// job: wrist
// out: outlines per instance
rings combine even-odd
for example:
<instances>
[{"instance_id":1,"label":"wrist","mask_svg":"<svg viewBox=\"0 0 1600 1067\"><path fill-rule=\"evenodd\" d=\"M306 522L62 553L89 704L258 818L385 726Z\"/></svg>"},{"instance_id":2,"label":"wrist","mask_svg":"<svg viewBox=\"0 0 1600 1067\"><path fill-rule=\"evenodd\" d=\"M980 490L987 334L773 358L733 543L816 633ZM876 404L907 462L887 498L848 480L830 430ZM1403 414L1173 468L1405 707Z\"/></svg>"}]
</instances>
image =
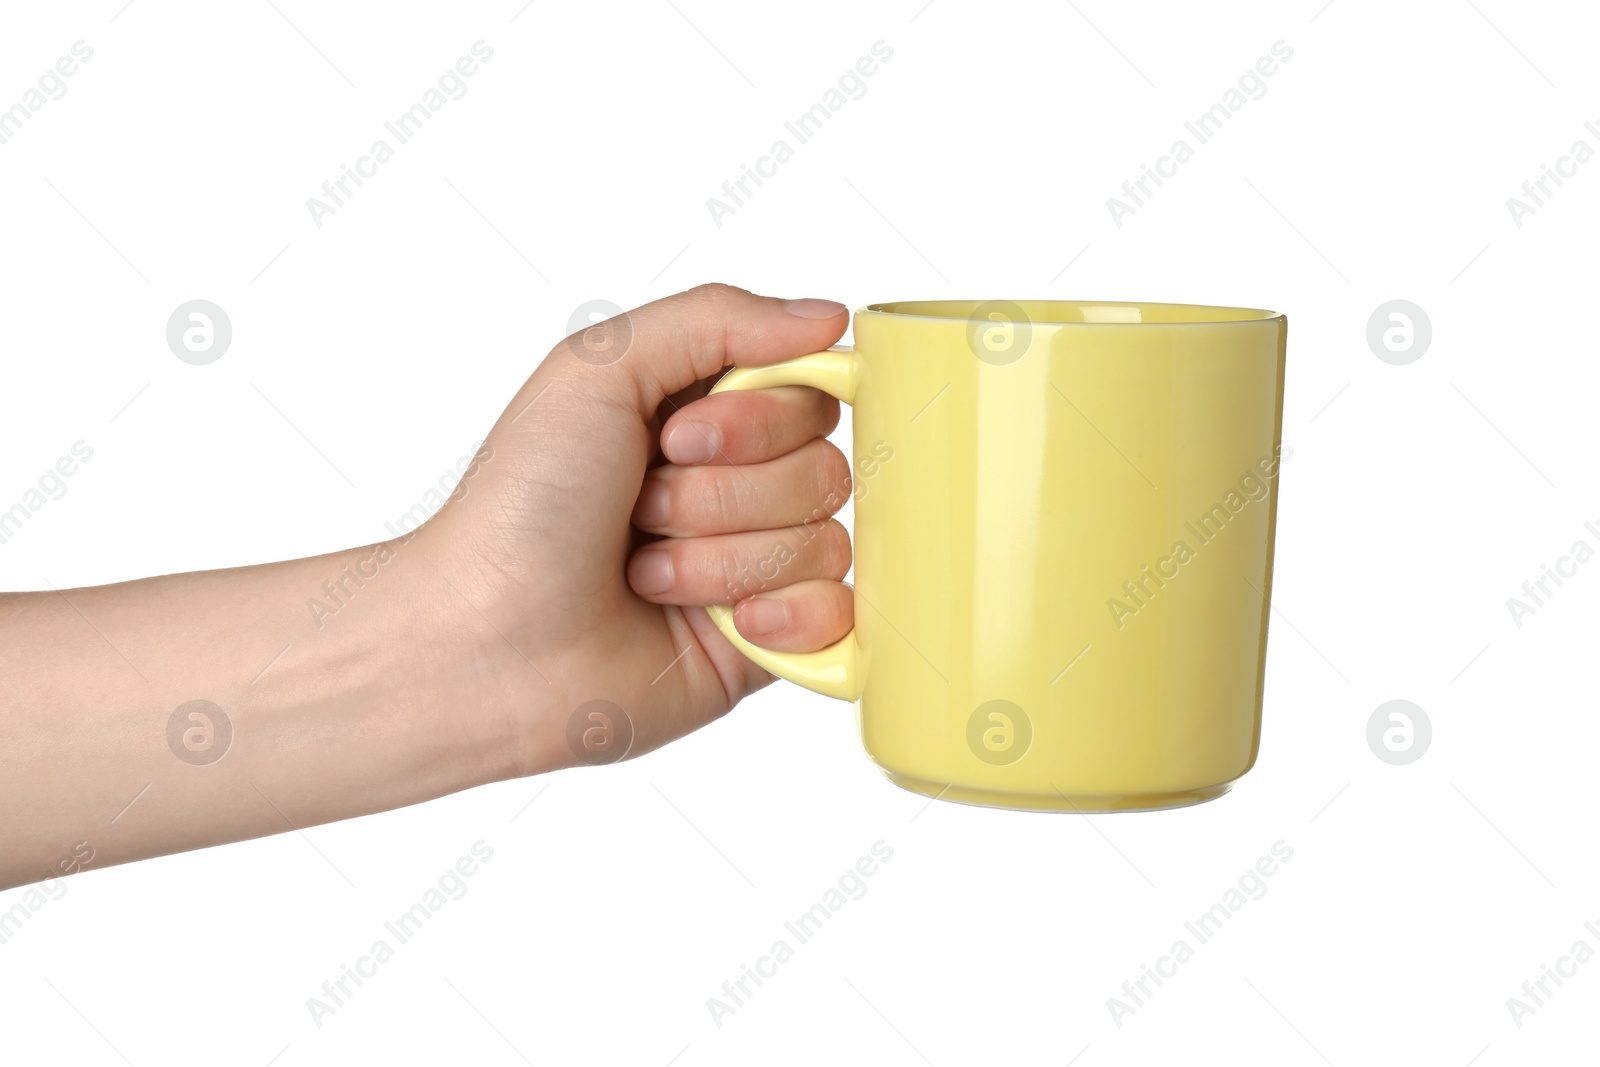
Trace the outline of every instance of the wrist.
<instances>
[{"instance_id":1,"label":"wrist","mask_svg":"<svg viewBox=\"0 0 1600 1067\"><path fill-rule=\"evenodd\" d=\"M525 777L572 766L559 710L569 689L568 653L542 629L527 624L530 605L505 595L506 576L494 573L451 529L436 520L417 530L409 540L390 542L397 563L405 556L404 592L389 609L387 656L397 677L406 678L409 697L427 706L417 712L424 716L443 751L451 751L472 779L467 785Z\"/></svg>"}]
</instances>

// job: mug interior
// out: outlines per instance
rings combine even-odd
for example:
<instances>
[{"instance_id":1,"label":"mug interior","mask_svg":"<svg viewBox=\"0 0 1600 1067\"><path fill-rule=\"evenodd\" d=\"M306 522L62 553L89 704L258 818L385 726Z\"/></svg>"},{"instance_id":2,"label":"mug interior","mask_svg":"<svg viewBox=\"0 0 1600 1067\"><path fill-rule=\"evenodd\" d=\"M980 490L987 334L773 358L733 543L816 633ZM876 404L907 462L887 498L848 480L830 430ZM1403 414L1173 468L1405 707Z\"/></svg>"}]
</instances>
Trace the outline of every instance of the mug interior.
<instances>
[{"instance_id":1,"label":"mug interior","mask_svg":"<svg viewBox=\"0 0 1600 1067\"><path fill-rule=\"evenodd\" d=\"M900 301L866 305L864 312L889 315L972 321L991 321L997 318L1042 324L1185 324L1248 322L1279 318L1279 313L1261 309L1169 303L1042 300L937 300L933 301Z\"/></svg>"}]
</instances>

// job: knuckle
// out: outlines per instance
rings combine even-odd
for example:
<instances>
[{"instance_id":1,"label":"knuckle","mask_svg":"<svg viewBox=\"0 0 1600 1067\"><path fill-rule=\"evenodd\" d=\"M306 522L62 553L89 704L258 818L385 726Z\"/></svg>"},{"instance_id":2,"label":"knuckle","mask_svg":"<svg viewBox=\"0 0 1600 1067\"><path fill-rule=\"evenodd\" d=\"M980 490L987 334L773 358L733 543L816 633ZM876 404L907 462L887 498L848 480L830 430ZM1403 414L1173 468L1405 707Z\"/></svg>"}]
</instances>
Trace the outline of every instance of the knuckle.
<instances>
[{"instance_id":1,"label":"knuckle","mask_svg":"<svg viewBox=\"0 0 1600 1067\"><path fill-rule=\"evenodd\" d=\"M848 572L853 560L853 552L848 532L838 520L830 518L821 525L821 532L817 538L823 571L828 577L841 578Z\"/></svg>"},{"instance_id":2,"label":"knuckle","mask_svg":"<svg viewBox=\"0 0 1600 1067\"><path fill-rule=\"evenodd\" d=\"M688 531L697 536L741 532L746 510L744 495L735 479L729 479L721 468L682 469L674 480L669 526L675 530Z\"/></svg>"},{"instance_id":3,"label":"knuckle","mask_svg":"<svg viewBox=\"0 0 1600 1067\"><path fill-rule=\"evenodd\" d=\"M786 422L786 411L781 401L771 396L763 396L752 400L751 418L745 429L745 448L750 455L764 459L774 458L782 446Z\"/></svg>"},{"instance_id":4,"label":"knuckle","mask_svg":"<svg viewBox=\"0 0 1600 1067\"><path fill-rule=\"evenodd\" d=\"M707 596L715 589L718 600L724 603L735 603L746 595L753 573L750 561L737 545L724 538L716 538L714 547L708 546L702 550L697 573L705 584Z\"/></svg>"},{"instance_id":5,"label":"knuckle","mask_svg":"<svg viewBox=\"0 0 1600 1067\"><path fill-rule=\"evenodd\" d=\"M705 501L706 493L705 480L699 476L702 471L682 468L672 480L671 503L668 509L669 518L665 525L676 531L698 531L702 525L702 520L708 509Z\"/></svg>"},{"instance_id":6,"label":"knuckle","mask_svg":"<svg viewBox=\"0 0 1600 1067\"><path fill-rule=\"evenodd\" d=\"M749 570L734 551L719 552L710 562L709 576L720 588L723 598L729 602L735 602L747 595L744 591L750 578Z\"/></svg>"},{"instance_id":7,"label":"knuckle","mask_svg":"<svg viewBox=\"0 0 1600 1067\"><path fill-rule=\"evenodd\" d=\"M848 597L841 594L846 592L845 587L836 582L828 584L824 592L816 598L815 615L820 626L835 635L841 634L850 627L852 615L852 605Z\"/></svg>"},{"instance_id":8,"label":"knuckle","mask_svg":"<svg viewBox=\"0 0 1600 1067\"><path fill-rule=\"evenodd\" d=\"M820 418L819 423L820 435L825 437L836 429L840 420L840 402L833 396L820 390L814 390L816 402L820 407L819 414Z\"/></svg>"},{"instance_id":9,"label":"knuckle","mask_svg":"<svg viewBox=\"0 0 1600 1067\"><path fill-rule=\"evenodd\" d=\"M697 480L702 483L699 495L698 504L706 521L715 525L718 530L727 531L737 530L740 526L742 507L742 499L737 485L720 471L702 471L707 476Z\"/></svg>"},{"instance_id":10,"label":"knuckle","mask_svg":"<svg viewBox=\"0 0 1600 1067\"><path fill-rule=\"evenodd\" d=\"M689 294L699 300L709 303L719 303L739 295L748 295L747 291L727 283L717 282L704 282L687 291Z\"/></svg>"},{"instance_id":11,"label":"knuckle","mask_svg":"<svg viewBox=\"0 0 1600 1067\"><path fill-rule=\"evenodd\" d=\"M708 377L716 373L724 366L728 325L735 302L751 294L744 290L726 283L707 282L686 291L682 296L687 306L688 317L695 323L685 341L691 363L698 377Z\"/></svg>"},{"instance_id":12,"label":"knuckle","mask_svg":"<svg viewBox=\"0 0 1600 1067\"><path fill-rule=\"evenodd\" d=\"M766 590L775 585L784 567L797 557L794 549L782 539L769 542L758 542L753 545L748 556L730 552L725 559L729 566L726 583L727 588L737 600Z\"/></svg>"},{"instance_id":13,"label":"knuckle","mask_svg":"<svg viewBox=\"0 0 1600 1067\"><path fill-rule=\"evenodd\" d=\"M692 553L692 565L686 569L693 575L692 582L695 593L712 599L715 590L715 598L725 603L730 603L737 599L734 593L742 577L740 564L737 555L720 546L713 547L700 540Z\"/></svg>"},{"instance_id":14,"label":"knuckle","mask_svg":"<svg viewBox=\"0 0 1600 1067\"><path fill-rule=\"evenodd\" d=\"M816 450L814 473L818 483L824 490L823 505L824 513L831 516L851 497L852 485L850 465L843 452L829 442L822 441Z\"/></svg>"}]
</instances>

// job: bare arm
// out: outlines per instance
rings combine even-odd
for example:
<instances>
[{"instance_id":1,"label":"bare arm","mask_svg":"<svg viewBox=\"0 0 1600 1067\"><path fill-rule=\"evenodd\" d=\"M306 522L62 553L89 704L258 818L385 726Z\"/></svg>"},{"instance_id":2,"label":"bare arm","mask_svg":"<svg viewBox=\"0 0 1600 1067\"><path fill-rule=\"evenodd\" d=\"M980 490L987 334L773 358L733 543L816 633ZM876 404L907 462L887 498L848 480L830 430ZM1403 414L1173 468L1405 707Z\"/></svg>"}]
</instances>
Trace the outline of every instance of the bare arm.
<instances>
[{"instance_id":1,"label":"bare arm","mask_svg":"<svg viewBox=\"0 0 1600 1067\"><path fill-rule=\"evenodd\" d=\"M820 301L783 301L711 285L627 313L625 357L579 335L557 345L501 416L450 502L409 538L317 557L228 570L171 575L101 587L0 595L0 887L382 811L493 781L594 761L569 739L573 720L595 705L613 710L633 756L697 729L770 680L723 639L699 606L740 600L735 619L749 638L776 649L814 650L849 630L848 538L827 515L848 496L848 464L823 438L837 419L837 404L810 389L704 396L711 382L733 362L760 365L828 346L847 324L843 306ZM765 582L749 578L778 543L794 545L782 574Z\"/></svg>"},{"instance_id":2,"label":"bare arm","mask_svg":"<svg viewBox=\"0 0 1600 1067\"><path fill-rule=\"evenodd\" d=\"M425 535L388 547L393 557L359 588L344 578L353 595L318 629L307 601L330 603L321 583L375 569L371 549L231 570L174 575L94 588L14 594L0 598L0 636L7 690L0 745L11 772L0 778L6 847L0 855L0 887L37 881L91 852L98 866L268 834L406 805L497 779L556 767L549 755L521 752L504 716L486 710L480 677L482 627L460 617L466 606L428 571Z\"/></svg>"}]
</instances>

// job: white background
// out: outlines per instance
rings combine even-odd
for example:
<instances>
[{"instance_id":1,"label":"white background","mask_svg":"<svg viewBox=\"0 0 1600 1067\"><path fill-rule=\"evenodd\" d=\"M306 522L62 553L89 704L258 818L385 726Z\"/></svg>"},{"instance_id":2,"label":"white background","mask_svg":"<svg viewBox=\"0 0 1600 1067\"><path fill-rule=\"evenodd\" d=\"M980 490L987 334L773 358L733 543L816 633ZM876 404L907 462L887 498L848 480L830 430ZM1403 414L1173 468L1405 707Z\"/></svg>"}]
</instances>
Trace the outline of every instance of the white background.
<instances>
[{"instance_id":1,"label":"white background","mask_svg":"<svg viewBox=\"0 0 1600 1067\"><path fill-rule=\"evenodd\" d=\"M1505 202L1600 119L1593 11L1499 0L1118 5L816 0L803 6L679 0L625 4L341 5L100 0L76 5L7 5L0 30L0 106L12 105L78 39L94 56L0 151L4 509L80 438L95 455L0 553L0 587L29 590L300 556L377 540L485 430L585 300L635 304L707 280L850 303L947 296L1172 300L1274 307L1291 318L1278 562L1261 761L1230 796L1190 810L1088 819L930 804L883 782L859 749L849 709L780 683L702 733L635 762L480 789L410 810L76 877L0 949L1 1057L14 1062L260 1064L356 1062L1082 1064L1179 1062L1486 1065L1592 1059L1600 961L1586 965L1518 1028L1505 1002L1600 922L1600 866L1593 851L1596 563L1516 627L1505 602L1600 519L1594 476L1596 161L1517 227ZM304 204L481 38L495 55L409 145L319 230ZM306 1004L479 839L494 849L468 889L319 1029ZM1105 204L1280 39L1294 56L1142 209L1115 226ZM880 839L894 855L815 939L719 1028L706 1005ZM828 125L719 228L705 204L881 39L894 54ZM1294 855L1196 957L1119 1027L1106 1006L1280 839ZM233 320L233 347L210 367L175 360L163 334L171 310L195 297L218 302ZM1389 766L1367 749L1366 720L1389 699L1414 700L1432 719L1432 747L1410 766ZM1426 309L1434 339L1419 361L1394 367L1368 350L1368 315L1396 297Z\"/></svg>"}]
</instances>

